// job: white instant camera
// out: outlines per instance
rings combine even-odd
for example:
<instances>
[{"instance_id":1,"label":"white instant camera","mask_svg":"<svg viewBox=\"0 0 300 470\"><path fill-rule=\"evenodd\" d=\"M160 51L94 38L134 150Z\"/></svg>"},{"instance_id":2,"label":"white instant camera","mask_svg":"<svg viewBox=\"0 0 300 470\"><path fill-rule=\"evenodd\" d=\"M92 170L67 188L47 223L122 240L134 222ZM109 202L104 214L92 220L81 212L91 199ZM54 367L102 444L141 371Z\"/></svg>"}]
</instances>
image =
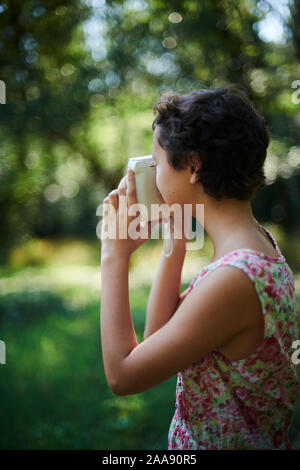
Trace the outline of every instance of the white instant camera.
<instances>
[{"instance_id":1,"label":"white instant camera","mask_svg":"<svg viewBox=\"0 0 300 470\"><path fill-rule=\"evenodd\" d=\"M147 209L147 213L141 209L140 213L141 221L141 225L145 225L147 221L154 220L156 219L151 210L151 204L162 204L161 200L158 195L158 189L156 185L156 170L154 161L152 155L147 155L145 156L129 158L127 168L134 170L136 186L137 198L138 204L143 204ZM170 245L170 249L168 253L166 253L167 238L164 241L164 255L169 257L173 250L173 234L171 230Z\"/></svg>"}]
</instances>

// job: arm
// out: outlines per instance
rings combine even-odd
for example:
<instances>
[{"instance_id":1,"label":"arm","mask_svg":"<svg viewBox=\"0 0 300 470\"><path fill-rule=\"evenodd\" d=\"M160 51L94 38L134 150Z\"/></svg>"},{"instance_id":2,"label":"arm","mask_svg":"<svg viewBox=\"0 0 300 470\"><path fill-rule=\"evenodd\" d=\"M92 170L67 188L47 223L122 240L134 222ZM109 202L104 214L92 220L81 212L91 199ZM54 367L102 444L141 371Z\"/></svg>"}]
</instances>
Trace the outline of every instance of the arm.
<instances>
[{"instance_id":1,"label":"arm","mask_svg":"<svg viewBox=\"0 0 300 470\"><path fill-rule=\"evenodd\" d=\"M101 255L101 295L100 318L101 342L103 361L106 378L111 389L113 389L119 377L121 361L140 343L138 343L130 311L129 296L129 282L128 278L129 264L129 257L120 257Z\"/></svg>"},{"instance_id":2,"label":"arm","mask_svg":"<svg viewBox=\"0 0 300 470\"><path fill-rule=\"evenodd\" d=\"M246 274L232 266L220 266L200 281L191 291L185 300L166 324L148 338L136 346L120 362L118 370L118 379L112 389L116 395L126 395L140 393L151 388L176 374L221 346L239 333L252 327L253 323L257 318L262 316L261 307L257 293L252 282Z\"/></svg>"},{"instance_id":3,"label":"arm","mask_svg":"<svg viewBox=\"0 0 300 470\"><path fill-rule=\"evenodd\" d=\"M150 336L168 322L184 299L187 293L188 288L180 295L181 274L186 252L186 244L188 240L185 236L184 223L188 224L187 229L190 230L192 218L184 221L183 213L171 215L172 227L174 235L174 245L173 252L170 257L161 256L161 258L156 279L152 285L148 301L144 334L144 340ZM178 231L178 239L177 236L177 229Z\"/></svg>"},{"instance_id":4,"label":"arm","mask_svg":"<svg viewBox=\"0 0 300 470\"><path fill-rule=\"evenodd\" d=\"M160 261L156 277L152 285L148 301L144 334L144 340L167 323L174 313L178 305L180 294L181 274L186 252L185 243L181 240L174 240L174 250L172 254L169 258L162 255Z\"/></svg>"},{"instance_id":5,"label":"arm","mask_svg":"<svg viewBox=\"0 0 300 470\"><path fill-rule=\"evenodd\" d=\"M101 340L102 354L105 373L110 389L115 390L121 374L121 367L124 360L139 344L136 335L130 310L128 273L129 267L129 258L101 255L101 296L100 319ZM178 253L175 249L175 244L174 242L173 262L165 264L164 273L170 276L173 275L174 266L177 264L179 271L177 275L178 287L180 282L181 270L185 254L185 248L178 248ZM179 298L178 291L173 289L174 294L173 305L179 303ZM159 318L159 304L157 304L156 317L161 323L161 318ZM156 328L157 330L170 319L164 316L165 322ZM171 261L171 259L166 257L160 264L164 265L164 261ZM183 299L187 290L182 294L181 299ZM152 319L155 315L150 315L151 310L149 310L149 315ZM174 313L174 309L169 315L169 318ZM171 285L170 279L166 278ZM169 287L166 282L166 289ZM182 260L180 263L178 259Z\"/></svg>"}]
</instances>

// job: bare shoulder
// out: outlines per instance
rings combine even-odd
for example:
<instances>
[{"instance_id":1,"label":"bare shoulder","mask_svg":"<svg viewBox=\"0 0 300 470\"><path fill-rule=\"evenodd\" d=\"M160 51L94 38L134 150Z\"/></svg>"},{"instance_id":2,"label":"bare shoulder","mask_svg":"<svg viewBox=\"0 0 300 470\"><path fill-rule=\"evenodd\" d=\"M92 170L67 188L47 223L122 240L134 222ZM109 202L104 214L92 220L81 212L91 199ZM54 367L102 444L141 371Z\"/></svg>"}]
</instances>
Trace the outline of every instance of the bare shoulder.
<instances>
[{"instance_id":1,"label":"bare shoulder","mask_svg":"<svg viewBox=\"0 0 300 470\"><path fill-rule=\"evenodd\" d=\"M214 304L216 309L223 306L222 310L227 312L227 316L232 317L236 322L237 314L240 322L244 327L251 326L261 321L262 312L261 303L257 292L254 283L246 273L237 267L230 265L221 265L209 273L196 284L189 294L196 299L205 298L205 302Z\"/></svg>"},{"instance_id":2,"label":"bare shoulder","mask_svg":"<svg viewBox=\"0 0 300 470\"><path fill-rule=\"evenodd\" d=\"M167 323L135 347L123 361L119 377L118 383L115 387L115 393L124 395L144 391L158 384L202 358L212 351L222 347L235 337L246 335L253 324L253 317L260 314L260 302L252 281L244 272L235 267L221 265L198 281L188 294ZM242 350L231 351L230 356L243 356L249 352ZM253 344L247 344L247 348L254 348Z\"/></svg>"}]
</instances>

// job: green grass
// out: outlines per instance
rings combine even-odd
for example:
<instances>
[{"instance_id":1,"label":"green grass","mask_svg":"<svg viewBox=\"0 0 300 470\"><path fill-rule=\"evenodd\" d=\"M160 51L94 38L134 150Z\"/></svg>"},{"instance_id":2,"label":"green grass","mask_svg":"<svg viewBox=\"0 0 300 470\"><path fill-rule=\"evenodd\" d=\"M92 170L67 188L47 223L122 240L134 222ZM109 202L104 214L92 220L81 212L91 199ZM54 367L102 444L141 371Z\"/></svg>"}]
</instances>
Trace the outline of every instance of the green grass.
<instances>
[{"instance_id":1,"label":"green grass","mask_svg":"<svg viewBox=\"0 0 300 470\"><path fill-rule=\"evenodd\" d=\"M0 416L0 449L97 449L102 450L167 449L168 431L175 407L176 376L143 393L121 397L114 395L107 385L101 355L99 310L100 302L100 288L99 266L89 261L95 257L85 256L82 248L81 263L67 263L59 256L53 262L42 263L38 262L33 266L26 265L2 268L0 286L0 339L6 342L6 364L0 367L0 395L1 399ZM146 307L152 278L158 263L161 247L155 244L151 251L151 267L148 262L150 253L143 259L142 250L134 254L130 288L131 309L138 340L142 341ZM205 247L202 260L193 253L189 253L190 265L185 267L182 290L187 287L189 278L203 266L210 249ZM296 406L296 417L290 433L294 447L300 450L300 396ZM298 297L300 292L300 274L295 276ZM73 252L70 247L68 255Z\"/></svg>"},{"instance_id":2,"label":"green grass","mask_svg":"<svg viewBox=\"0 0 300 470\"><path fill-rule=\"evenodd\" d=\"M101 358L101 352L99 318L99 302L95 300L77 308L69 301L75 297L77 293L68 291L62 292L58 295L45 291L37 296L35 291L31 297L29 291L6 295L5 315L1 323L1 338L6 344L6 364L1 366L1 400L0 419L2 431L0 437L0 449L166 449L168 428L174 411L176 376L144 393L124 397L114 396L107 384ZM132 311L138 339L142 340L144 322L143 317L145 300L148 295L148 288L140 287L132 303Z\"/></svg>"}]
</instances>

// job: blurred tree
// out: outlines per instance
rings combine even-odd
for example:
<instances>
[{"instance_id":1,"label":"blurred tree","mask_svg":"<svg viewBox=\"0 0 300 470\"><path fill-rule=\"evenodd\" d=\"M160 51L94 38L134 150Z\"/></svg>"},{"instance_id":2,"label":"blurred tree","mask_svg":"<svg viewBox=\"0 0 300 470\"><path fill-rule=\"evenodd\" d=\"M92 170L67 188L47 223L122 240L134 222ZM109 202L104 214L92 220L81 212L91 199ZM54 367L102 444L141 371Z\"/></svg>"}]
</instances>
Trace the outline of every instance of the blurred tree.
<instances>
[{"instance_id":1,"label":"blurred tree","mask_svg":"<svg viewBox=\"0 0 300 470\"><path fill-rule=\"evenodd\" d=\"M90 107L88 81L99 72L84 47L84 38L81 26L90 13L90 7L76 0L72 0L63 5L60 0L11 0L0 5L0 61L1 79L5 81L7 92L7 104L0 107L1 163L0 188L1 232L0 238L1 258L5 258L8 248L14 243L27 237L36 220L41 216L40 203L45 189L49 184L61 158L55 148L65 146L65 153L81 150L72 132L86 120ZM98 172L101 168L99 159L95 162L96 155L87 149L85 157L89 156L91 165L96 165Z\"/></svg>"},{"instance_id":2,"label":"blurred tree","mask_svg":"<svg viewBox=\"0 0 300 470\"><path fill-rule=\"evenodd\" d=\"M299 219L297 184L288 185L299 173L299 107L292 102L292 82L299 78L299 1L290 0L290 15L286 21L286 39L280 44L261 40L258 25L273 7L267 0L204 0L200 2L196 0L71 0L63 4L58 0L11 0L0 3L0 79L6 82L8 104L0 106L1 165L0 170L0 207L1 213L0 258L4 259L10 247L32 235L93 234L96 223L93 213L97 204L95 189L104 192L113 188L122 176L125 161L132 149L141 152L151 141L151 115L153 103L165 89L188 93L196 88L217 87L229 82L237 82L244 85L258 110L265 116L272 133L269 186L265 189L276 193L276 209L264 208L265 192L254 202L258 212L269 214L285 227L292 228ZM149 126L140 127L149 119ZM140 142L134 148L132 141ZM87 41L92 49L87 51Z\"/></svg>"},{"instance_id":3,"label":"blurred tree","mask_svg":"<svg viewBox=\"0 0 300 470\"><path fill-rule=\"evenodd\" d=\"M288 231L300 225L299 211L299 202L300 190L289 191L290 177L299 175L300 159L299 136L299 107L292 102L292 82L299 77L299 18L300 4L298 0L290 0L290 15L281 19L286 31L285 38L281 43L267 42L261 39L259 24L270 12L275 11L274 2L251 0L203 0L135 1L111 0L105 2L104 13L106 24L106 42L107 48L106 63L110 63L110 72L120 84L115 93L128 84L138 93L144 83L160 91L167 89L182 92L189 92L196 88L213 88L229 82L237 82L243 84L257 109L264 115L272 134L272 144L269 150L281 163L275 167L270 159L272 176L275 170L277 179L269 178L269 185L275 184L273 188L267 188L277 195L274 201L275 209L269 208L268 214L277 214L276 206L281 205L281 217L274 217L274 221L281 224ZM267 213L263 208L265 192L260 192L254 205L257 213ZM296 201L298 210L293 211L292 206Z\"/></svg>"},{"instance_id":4,"label":"blurred tree","mask_svg":"<svg viewBox=\"0 0 300 470\"><path fill-rule=\"evenodd\" d=\"M296 57L298 62L300 62L300 4L299 0L291 0L290 6L291 14L290 19L288 22L288 28L289 26L292 33L292 35L295 52Z\"/></svg>"}]
</instances>

